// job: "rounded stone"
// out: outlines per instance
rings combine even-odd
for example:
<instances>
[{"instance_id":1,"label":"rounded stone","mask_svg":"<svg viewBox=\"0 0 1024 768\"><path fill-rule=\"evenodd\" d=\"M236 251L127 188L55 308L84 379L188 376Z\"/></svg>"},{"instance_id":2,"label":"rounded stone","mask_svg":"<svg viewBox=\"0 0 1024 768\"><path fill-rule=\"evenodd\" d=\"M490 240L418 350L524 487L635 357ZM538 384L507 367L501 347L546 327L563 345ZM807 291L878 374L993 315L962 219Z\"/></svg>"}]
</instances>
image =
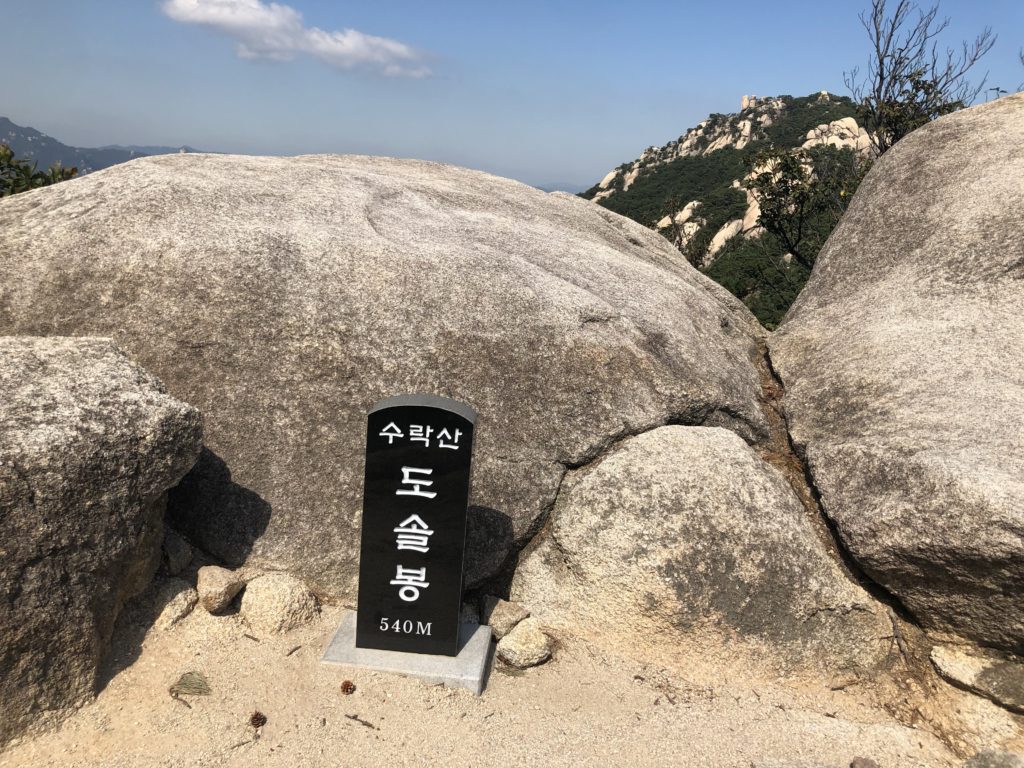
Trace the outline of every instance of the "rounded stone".
<instances>
[{"instance_id":1,"label":"rounded stone","mask_svg":"<svg viewBox=\"0 0 1024 768\"><path fill-rule=\"evenodd\" d=\"M538 665L550 658L551 652L550 638L540 629L540 623L534 618L526 618L518 623L515 627L498 642L496 652L500 659L511 666L522 669Z\"/></svg>"},{"instance_id":2,"label":"rounded stone","mask_svg":"<svg viewBox=\"0 0 1024 768\"><path fill-rule=\"evenodd\" d=\"M277 633L286 632L308 623L318 615L318 604L316 598L301 581L285 574L269 574L255 578L249 582L242 597L240 615L251 628L268 633Z\"/></svg>"},{"instance_id":3,"label":"rounded stone","mask_svg":"<svg viewBox=\"0 0 1024 768\"><path fill-rule=\"evenodd\" d=\"M200 603L204 609L211 613L217 613L227 608L246 583L244 575L241 571L234 571L217 566L202 566L198 571L197 578L197 588Z\"/></svg>"},{"instance_id":4,"label":"rounded stone","mask_svg":"<svg viewBox=\"0 0 1024 768\"><path fill-rule=\"evenodd\" d=\"M621 442L597 464L568 473L544 536L521 558L511 586L511 597L523 603L546 626L633 653L680 647L713 652L727 646L778 667L872 672L885 664L888 650L883 637L892 629L884 609L849 577L824 543L824 534L781 473L764 461L737 435L725 429L668 425Z\"/></svg>"}]
</instances>

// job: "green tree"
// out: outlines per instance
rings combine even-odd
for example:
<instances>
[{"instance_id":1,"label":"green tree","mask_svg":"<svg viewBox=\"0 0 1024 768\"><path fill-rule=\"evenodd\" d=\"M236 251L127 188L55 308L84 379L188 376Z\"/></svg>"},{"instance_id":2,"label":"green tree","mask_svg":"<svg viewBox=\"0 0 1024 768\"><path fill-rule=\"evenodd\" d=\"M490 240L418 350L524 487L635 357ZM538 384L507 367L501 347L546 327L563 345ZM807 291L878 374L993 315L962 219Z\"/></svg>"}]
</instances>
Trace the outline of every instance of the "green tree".
<instances>
[{"instance_id":1,"label":"green tree","mask_svg":"<svg viewBox=\"0 0 1024 768\"><path fill-rule=\"evenodd\" d=\"M8 196L21 192L53 184L72 178L77 175L77 167L66 168L57 163L45 171L38 171L35 163L31 163L27 160L20 160L14 157L13 149L4 144L0 144L0 197Z\"/></svg>"},{"instance_id":2,"label":"green tree","mask_svg":"<svg viewBox=\"0 0 1024 768\"><path fill-rule=\"evenodd\" d=\"M899 0L891 7L886 0L872 0L870 12L860 14L860 18L872 45L872 52L865 76L861 78L859 66L844 75L844 80L859 108L861 120L870 135L877 154L883 153L904 136L933 119L958 110L972 103L984 87L985 77L976 85L971 84L965 76L992 47L997 39L990 28L985 28L971 44L962 42L959 52L951 47L940 51L938 39L949 25L949 18L938 18L938 3L924 12L911 0Z\"/></svg>"},{"instance_id":3,"label":"green tree","mask_svg":"<svg viewBox=\"0 0 1024 768\"><path fill-rule=\"evenodd\" d=\"M854 192L870 166L870 162L852 149L825 145L789 151L773 146L756 154L749 162L750 169L745 184L758 202L760 209L758 224L778 240L789 254L808 271L812 268L818 252L848 206Z\"/></svg>"},{"instance_id":4,"label":"green tree","mask_svg":"<svg viewBox=\"0 0 1024 768\"><path fill-rule=\"evenodd\" d=\"M767 329L774 330L779 324L809 276L809 270L794 259L786 257L786 250L773 234L766 233L758 237L746 238L740 235L728 241L705 273L740 299Z\"/></svg>"}]
</instances>

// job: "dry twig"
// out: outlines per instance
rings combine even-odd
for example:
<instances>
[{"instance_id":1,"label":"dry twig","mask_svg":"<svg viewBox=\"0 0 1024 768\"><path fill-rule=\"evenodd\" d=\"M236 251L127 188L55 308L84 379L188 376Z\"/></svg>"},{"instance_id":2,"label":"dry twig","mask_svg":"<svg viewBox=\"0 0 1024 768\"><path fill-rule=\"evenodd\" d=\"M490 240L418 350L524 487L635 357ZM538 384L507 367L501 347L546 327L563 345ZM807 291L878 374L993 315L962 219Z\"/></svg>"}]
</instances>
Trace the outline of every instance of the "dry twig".
<instances>
[{"instance_id":1,"label":"dry twig","mask_svg":"<svg viewBox=\"0 0 1024 768\"><path fill-rule=\"evenodd\" d=\"M373 730L379 730L375 725L361 718L357 715L352 715L346 714L345 717Z\"/></svg>"}]
</instances>

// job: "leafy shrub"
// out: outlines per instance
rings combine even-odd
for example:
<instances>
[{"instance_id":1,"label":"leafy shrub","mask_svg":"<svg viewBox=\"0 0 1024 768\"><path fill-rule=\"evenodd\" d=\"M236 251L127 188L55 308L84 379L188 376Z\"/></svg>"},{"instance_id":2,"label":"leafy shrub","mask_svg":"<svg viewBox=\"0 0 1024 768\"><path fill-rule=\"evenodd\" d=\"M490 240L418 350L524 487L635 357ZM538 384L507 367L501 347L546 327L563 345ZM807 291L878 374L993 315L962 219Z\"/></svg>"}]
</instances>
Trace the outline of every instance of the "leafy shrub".
<instances>
[{"instance_id":1,"label":"leafy shrub","mask_svg":"<svg viewBox=\"0 0 1024 768\"><path fill-rule=\"evenodd\" d=\"M774 147L761 151L748 161L754 172L745 184L760 204L759 224L776 237L786 251L790 253L808 270L812 267L818 252L848 206L853 194L871 164L851 149L820 145L806 149L787 150Z\"/></svg>"},{"instance_id":2,"label":"leafy shrub","mask_svg":"<svg viewBox=\"0 0 1024 768\"><path fill-rule=\"evenodd\" d=\"M0 144L0 197L10 196L14 194L49 185L72 178L77 174L77 168L65 168L58 164L53 165L46 172L36 170L36 164L28 161L16 159L10 147L4 144Z\"/></svg>"}]
</instances>

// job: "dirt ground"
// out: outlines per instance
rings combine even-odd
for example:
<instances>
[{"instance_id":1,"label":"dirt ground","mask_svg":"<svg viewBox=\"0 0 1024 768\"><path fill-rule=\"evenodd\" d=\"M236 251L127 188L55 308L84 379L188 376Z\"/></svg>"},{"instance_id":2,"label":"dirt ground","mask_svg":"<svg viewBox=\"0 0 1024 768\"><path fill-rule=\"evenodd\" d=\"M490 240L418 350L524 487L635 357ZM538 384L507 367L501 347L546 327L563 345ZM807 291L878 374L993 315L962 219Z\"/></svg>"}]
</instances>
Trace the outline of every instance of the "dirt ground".
<instances>
[{"instance_id":1,"label":"dirt ground","mask_svg":"<svg viewBox=\"0 0 1024 768\"><path fill-rule=\"evenodd\" d=\"M0 756L0 767L82 766L143 768L149 766L393 766L454 765L477 766L706 766L710 768L843 767L859 756L875 760L881 768L961 766L964 760L927 729L901 726L857 686L836 690L793 689L776 680L696 684L683 675L616 656L581 642L563 642L549 663L520 673L495 665L482 697L393 675L322 665L318 659L343 615L341 607L325 607L319 620L299 630L280 636L257 636L236 616L214 617L199 608L168 631L157 630L140 607L128 610L119 626L105 688L96 699L50 733L17 741ZM212 687L211 695L172 698L167 689L187 671L203 672ZM267 724L257 731L248 723L255 710L265 713ZM340 689L346 679L356 684L349 696Z\"/></svg>"}]
</instances>

